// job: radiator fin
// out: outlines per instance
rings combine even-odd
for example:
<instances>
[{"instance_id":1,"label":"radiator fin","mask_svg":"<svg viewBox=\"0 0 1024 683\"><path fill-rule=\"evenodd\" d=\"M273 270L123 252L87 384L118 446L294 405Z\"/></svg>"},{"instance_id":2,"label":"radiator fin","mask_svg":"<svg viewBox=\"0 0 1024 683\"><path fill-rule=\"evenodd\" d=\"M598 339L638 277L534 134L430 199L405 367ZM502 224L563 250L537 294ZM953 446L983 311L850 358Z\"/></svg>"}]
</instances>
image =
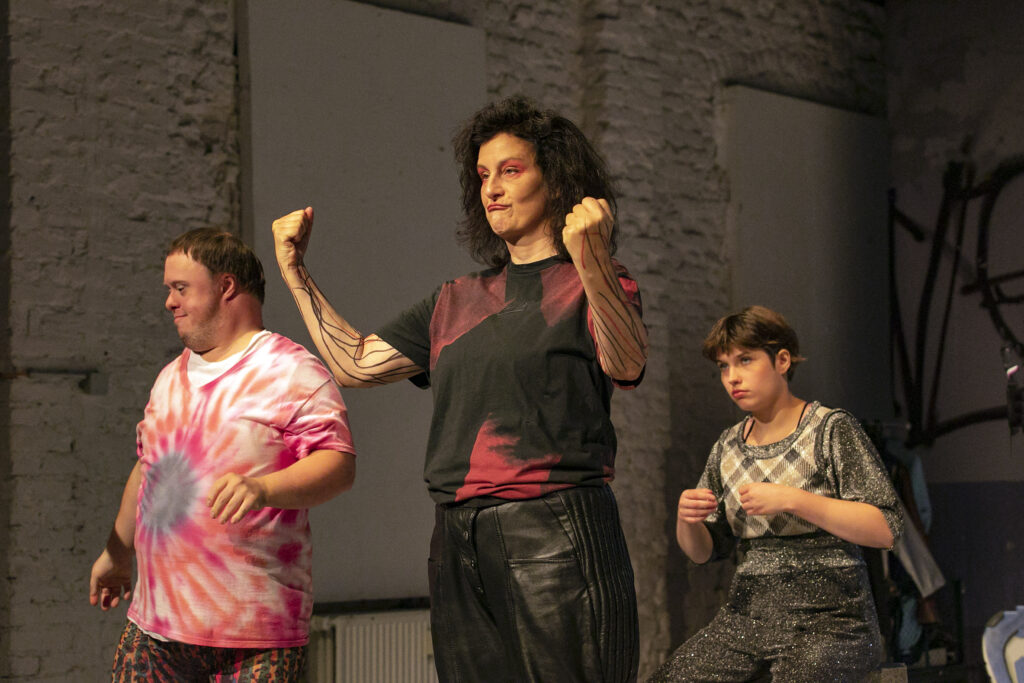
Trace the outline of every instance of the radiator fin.
<instances>
[{"instance_id":1,"label":"radiator fin","mask_svg":"<svg viewBox=\"0 0 1024 683\"><path fill-rule=\"evenodd\" d=\"M309 683L437 683L430 633L429 610L395 610L382 612L314 616L311 622L309 662Z\"/></svg>"}]
</instances>

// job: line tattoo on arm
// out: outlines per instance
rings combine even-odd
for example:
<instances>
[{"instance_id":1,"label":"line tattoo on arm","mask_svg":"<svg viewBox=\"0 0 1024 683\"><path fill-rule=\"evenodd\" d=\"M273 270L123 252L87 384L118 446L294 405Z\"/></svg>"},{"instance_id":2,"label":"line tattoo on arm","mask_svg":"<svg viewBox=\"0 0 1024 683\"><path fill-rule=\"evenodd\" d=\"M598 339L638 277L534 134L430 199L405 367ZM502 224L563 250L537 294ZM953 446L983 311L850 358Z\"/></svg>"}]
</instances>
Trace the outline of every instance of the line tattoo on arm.
<instances>
[{"instance_id":1,"label":"line tattoo on arm","mask_svg":"<svg viewBox=\"0 0 1024 683\"><path fill-rule=\"evenodd\" d=\"M351 384L344 380L348 379L357 384L386 384L418 374L422 369L384 341L367 344L367 337L363 336L334 311L307 271L303 270L301 274L302 284L292 288L292 293L301 310L303 303L299 297L307 298L314 324L307 320L307 326L317 346L339 383L344 386Z\"/></svg>"},{"instance_id":2,"label":"line tattoo on arm","mask_svg":"<svg viewBox=\"0 0 1024 683\"><path fill-rule=\"evenodd\" d=\"M631 304L610 258L599 258L591 238L584 241L587 254L581 254L581 268L586 269L588 263L597 269L599 285L595 298L588 297L597 344L604 369L610 376L621 379L639 372L646 362L648 345L646 332L638 310Z\"/></svg>"}]
</instances>

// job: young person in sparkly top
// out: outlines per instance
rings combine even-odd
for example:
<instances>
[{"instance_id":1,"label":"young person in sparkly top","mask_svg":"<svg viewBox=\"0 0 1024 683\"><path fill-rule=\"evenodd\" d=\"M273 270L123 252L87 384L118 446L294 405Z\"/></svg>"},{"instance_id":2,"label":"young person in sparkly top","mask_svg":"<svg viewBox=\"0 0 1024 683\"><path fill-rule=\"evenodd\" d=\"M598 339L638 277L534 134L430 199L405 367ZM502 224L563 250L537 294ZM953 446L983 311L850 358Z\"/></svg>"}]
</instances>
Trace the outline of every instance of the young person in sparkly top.
<instances>
[{"instance_id":1,"label":"young person in sparkly top","mask_svg":"<svg viewBox=\"0 0 1024 683\"><path fill-rule=\"evenodd\" d=\"M790 392L789 381L801 358L796 334L780 314L758 305L719 319L703 343L703 354L719 367L722 383L734 402L749 415L718 437L697 487L683 491L679 499L676 530L678 545L696 564L727 557L737 544L740 558L727 601L710 624L684 643L648 681L752 681L770 672L774 681L859 681L882 661L882 644L867 574L859 546L890 548L902 530L902 517L894 489L871 442L851 414L800 399Z\"/></svg>"},{"instance_id":2,"label":"young person in sparkly top","mask_svg":"<svg viewBox=\"0 0 1024 683\"><path fill-rule=\"evenodd\" d=\"M434 409L424 469L429 491L437 506L429 563L434 656L441 681L617 682L635 680L638 664L638 627L632 570L611 489L616 449L609 404L614 386L629 388L640 384L648 348L636 282L612 257L615 245L615 199L603 161L573 122L515 96L484 107L468 121L454 139L465 217L460 235L473 256L489 268L447 282L372 335L361 335L330 306L302 263L313 222L312 208L292 212L273 224L278 263L314 341L339 383L345 386L375 386L405 378L433 389Z\"/></svg>"}]
</instances>

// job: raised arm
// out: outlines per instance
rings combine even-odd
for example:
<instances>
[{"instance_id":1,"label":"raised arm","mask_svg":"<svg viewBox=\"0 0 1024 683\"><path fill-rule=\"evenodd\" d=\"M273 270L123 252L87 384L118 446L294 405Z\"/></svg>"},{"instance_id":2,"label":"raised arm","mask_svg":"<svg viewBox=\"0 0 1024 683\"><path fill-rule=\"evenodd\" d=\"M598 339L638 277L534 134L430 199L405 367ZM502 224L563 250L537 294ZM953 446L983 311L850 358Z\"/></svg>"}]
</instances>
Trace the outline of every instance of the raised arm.
<instances>
[{"instance_id":1,"label":"raised arm","mask_svg":"<svg viewBox=\"0 0 1024 683\"><path fill-rule=\"evenodd\" d=\"M566 223L562 233L564 243L580 276L592 315L601 367L612 378L621 381L631 381L639 377L646 363L648 348L647 333L639 312L630 302L619 281L609 253L609 241L614 220L607 200L587 197L582 200L566 218Z\"/></svg>"},{"instance_id":2,"label":"raised arm","mask_svg":"<svg viewBox=\"0 0 1024 683\"><path fill-rule=\"evenodd\" d=\"M337 313L314 282L303 262L313 226L313 208L294 211L274 221L273 228L276 256L283 279L290 289L305 324L322 357L339 385L347 387L367 387L396 381L418 374L422 369L375 334L364 336Z\"/></svg>"}]
</instances>

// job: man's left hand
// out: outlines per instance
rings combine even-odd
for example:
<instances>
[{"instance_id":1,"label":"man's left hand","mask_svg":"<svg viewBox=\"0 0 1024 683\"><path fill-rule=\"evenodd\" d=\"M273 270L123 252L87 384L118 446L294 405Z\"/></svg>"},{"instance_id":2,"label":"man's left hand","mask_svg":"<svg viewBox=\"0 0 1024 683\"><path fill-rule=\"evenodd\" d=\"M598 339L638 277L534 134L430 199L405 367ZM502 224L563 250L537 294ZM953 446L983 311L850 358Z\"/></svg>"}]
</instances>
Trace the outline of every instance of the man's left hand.
<instances>
[{"instance_id":1,"label":"man's left hand","mask_svg":"<svg viewBox=\"0 0 1024 683\"><path fill-rule=\"evenodd\" d=\"M264 507L267 496L266 489L258 479L233 473L222 475L214 484L208 496L207 504L211 509L211 517L222 523L238 523L248 512Z\"/></svg>"}]
</instances>

